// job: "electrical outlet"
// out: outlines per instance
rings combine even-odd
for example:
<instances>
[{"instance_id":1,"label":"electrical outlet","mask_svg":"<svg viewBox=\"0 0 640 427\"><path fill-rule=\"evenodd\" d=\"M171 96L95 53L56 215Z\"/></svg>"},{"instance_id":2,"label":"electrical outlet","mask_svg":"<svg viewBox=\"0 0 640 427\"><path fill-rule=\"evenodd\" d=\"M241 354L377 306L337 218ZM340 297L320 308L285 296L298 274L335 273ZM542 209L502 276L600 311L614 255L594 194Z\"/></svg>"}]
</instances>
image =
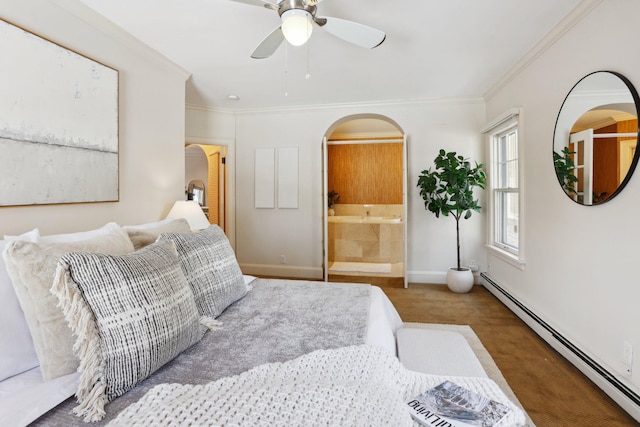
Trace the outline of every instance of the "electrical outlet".
<instances>
[{"instance_id":1,"label":"electrical outlet","mask_svg":"<svg viewBox=\"0 0 640 427\"><path fill-rule=\"evenodd\" d=\"M476 260L471 260L469 264L469 267L472 272L477 272L479 269L479 267Z\"/></svg>"},{"instance_id":2,"label":"electrical outlet","mask_svg":"<svg viewBox=\"0 0 640 427\"><path fill-rule=\"evenodd\" d=\"M286 264L286 257L285 255L281 255L280 258L280 263L282 264Z\"/></svg>"}]
</instances>

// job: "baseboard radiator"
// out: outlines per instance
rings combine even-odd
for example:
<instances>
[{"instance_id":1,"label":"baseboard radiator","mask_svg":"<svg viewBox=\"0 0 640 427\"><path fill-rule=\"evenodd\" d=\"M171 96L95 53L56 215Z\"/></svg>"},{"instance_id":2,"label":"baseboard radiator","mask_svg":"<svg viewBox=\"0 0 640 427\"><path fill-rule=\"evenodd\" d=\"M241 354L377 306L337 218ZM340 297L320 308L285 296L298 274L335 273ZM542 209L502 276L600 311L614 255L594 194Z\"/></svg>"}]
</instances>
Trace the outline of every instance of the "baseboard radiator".
<instances>
[{"instance_id":1,"label":"baseboard radiator","mask_svg":"<svg viewBox=\"0 0 640 427\"><path fill-rule=\"evenodd\" d=\"M533 312L493 280L485 273L481 273L482 284L504 304L528 325L543 339L595 383L634 418L640 422L640 395L618 380L615 375L610 372L582 351L561 334Z\"/></svg>"}]
</instances>

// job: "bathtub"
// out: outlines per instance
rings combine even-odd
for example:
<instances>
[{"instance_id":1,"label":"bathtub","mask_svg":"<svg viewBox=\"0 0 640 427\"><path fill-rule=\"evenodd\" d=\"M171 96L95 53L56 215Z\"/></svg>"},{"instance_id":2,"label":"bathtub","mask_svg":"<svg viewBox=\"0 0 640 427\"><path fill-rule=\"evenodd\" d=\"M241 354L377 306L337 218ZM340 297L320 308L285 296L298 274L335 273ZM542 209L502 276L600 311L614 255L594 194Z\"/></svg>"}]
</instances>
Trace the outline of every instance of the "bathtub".
<instances>
[{"instance_id":1,"label":"bathtub","mask_svg":"<svg viewBox=\"0 0 640 427\"><path fill-rule=\"evenodd\" d=\"M384 216L328 216L328 222L332 223L336 223L375 224L387 224L402 223L402 217Z\"/></svg>"}]
</instances>

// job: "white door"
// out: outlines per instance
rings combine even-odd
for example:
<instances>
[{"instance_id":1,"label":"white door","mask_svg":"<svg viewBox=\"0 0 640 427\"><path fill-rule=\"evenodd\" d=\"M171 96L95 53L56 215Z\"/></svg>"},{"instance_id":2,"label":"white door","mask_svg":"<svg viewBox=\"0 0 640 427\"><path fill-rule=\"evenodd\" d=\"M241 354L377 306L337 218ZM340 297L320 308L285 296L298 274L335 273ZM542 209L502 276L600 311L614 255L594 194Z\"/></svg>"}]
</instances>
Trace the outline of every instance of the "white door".
<instances>
[{"instance_id":1,"label":"white door","mask_svg":"<svg viewBox=\"0 0 640 427\"><path fill-rule=\"evenodd\" d=\"M329 270L329 251L328 226L329 228L328 219L328 206L327 202L328 186L328 174L327 170L328 164L328 159L327 138L324 136L322 146L322 156L323 160L322 164L323 184L322 202L323 210L322 222L323 224L323 277L326 282L329 278L328 268Z\"/></svg>"},{"instance_id":2,"label":"white door","mask_svg":"<svg viewBox=\"0 0 640 427\"><path fill-rule=\"evenodd\" d=\"M404 245L403 264L404 287L408 289L407 261L408 255L407 222L408 203L407 202L408 181L407 164L407 135L403 133L403 164L402 168L403 178L403 236Z\"/></svg>"},{"instance_id":3,"label":"white door","mask_svg":"<svg viewBox=\"0 0 640 427\"><path fill-rule=\"evenodd\" d=\"M581 203L588 205L592 205L593 185L593 129L590 128L570 135L570 143L574 146L569 150L574 152L574 161L575 167L574 174L578 179L577 191L573 197L577 200L581 195L583 199Z\"/></svg>"}]
</instances>

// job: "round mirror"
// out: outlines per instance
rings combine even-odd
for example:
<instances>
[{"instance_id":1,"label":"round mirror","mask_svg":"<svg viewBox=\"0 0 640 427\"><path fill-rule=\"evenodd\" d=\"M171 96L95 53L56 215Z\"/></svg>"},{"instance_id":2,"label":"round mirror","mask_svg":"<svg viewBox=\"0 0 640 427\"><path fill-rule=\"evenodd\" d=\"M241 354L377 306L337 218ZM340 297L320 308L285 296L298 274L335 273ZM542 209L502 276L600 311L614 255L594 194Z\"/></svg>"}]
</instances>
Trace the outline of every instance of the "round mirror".
<instances>
[{"instance_id":1,"label":"round mirror","mask_svg":"<svg viewBox=\"0 0 640 427\"><path fill-rule=\"evenodd\" d=\"M633 85L623 76L617 73L608 71L598 71L585 76L573 87L563 102L556 123L553 145L553 158L556 175L561 186L567 195L577 203L585 205L601 204L611 199L620 192L629 180L638 161L639 154L636 150L638 135L638 110L640 99Z\"/></svg>"}]
</instances>

